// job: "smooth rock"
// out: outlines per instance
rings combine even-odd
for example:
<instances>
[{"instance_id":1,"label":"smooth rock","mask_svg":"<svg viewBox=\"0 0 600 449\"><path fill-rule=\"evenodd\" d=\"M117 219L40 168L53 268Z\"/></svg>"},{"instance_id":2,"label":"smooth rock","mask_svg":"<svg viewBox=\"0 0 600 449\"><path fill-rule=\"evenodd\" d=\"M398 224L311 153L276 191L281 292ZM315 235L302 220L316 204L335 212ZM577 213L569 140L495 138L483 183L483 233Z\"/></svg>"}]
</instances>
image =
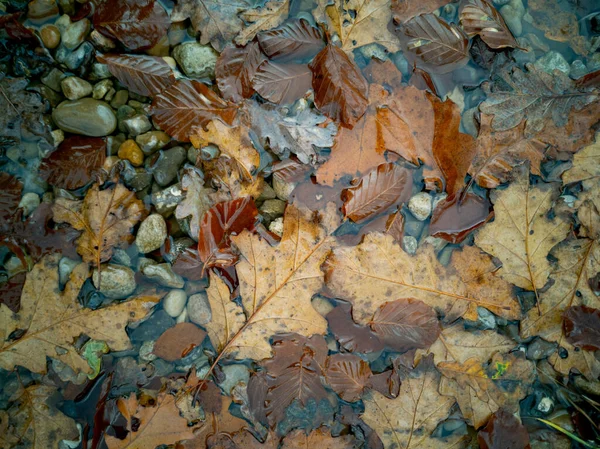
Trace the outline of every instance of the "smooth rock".
<instances>
[{"instance_id":1,"label":"smooth rock","mask_svg":"<svg viewBox=\"0 0 600 449\"><path fill-rule=\"evenodd\" d=\"M129 93L127 90L121 89L122 90L118 90L112 99L110 103L110 104L113 109L117 109L122 106L126 104L129 98Z\"/></svg>"},{"instance_id":2,"label":"smooth rock","mask_svg":"<svg viewBox=\"0 0 600 449\"><path fill-rule=\"evenodd\" d=\"M175 209L178 204L185 198L185 195L179 184L175 184L163 190L153 193L151 197L151 202L155 207L157 212L163 215L165 215Z\"/></svg>"},{"instance_id":3,"label":"smooth rock","mask_svg":"<svg viewBox=\"0 0 600 449\"><path fill-rule=\"evenodd\" d=\"M176 321L179 325L179 323L187 322L188 320L188 316L187 309L184 309L180 315L176 318Z\"/></svg>"},{"instance_id":4,"label":"smooth rock","mask_svg":"<svg viewBox=\"0 0 600 449\"><path fill-rule=\"evenodd\" d=\"M402 244L404 251L408 254L413 255L416 253L418 245L418 241L414 237L410 236L405 236L404 235Z\"/></svg>"},{"instance_id":5,"label":"smooth rock","mask_svg":"<svg viewBox=\"0 0 600 449\"><path fill-rule=\"evenodd\" d=\"M268 228L270 232L274 233L280 237L282 237L283 233L284 226L283 223L283 217L278 217L270 223Z\"/></svg>"},{"instance_id":6,"label":"smooth rock","mask_svg":"<svg viewBox=\"0 0 600 449\"><path fill-rule=\"evenodd\" d=\"M127 119L123 121L125 127L125 131L129 133L133 137L151 130L152 129L152 125L147 116L139 114Z\"/></svg>"},{"instance_id":7,"label":"smooth rock","mask_svg":"<svg viewBox=\"0 0 600 449\"><path fill-rule=\"evenodd\" d=\"M206 292L202 292L189 296L186 308L189 320L198 325L203 326L210 322L212 318L212 313Z\"/></svg>"},{"instance_id":8,"label":"smooth rock","mask_svg":"<svg viewBox=\"0 0 600 449\"><path fill-rule=\"evenodd\" d=\"M409 199L408 208L414 217L421 221L425 220L430 216L432 209L432 198L428 193L424 192L420 192Z\"/></svg>"},{"instance_id":9,"label":"smooth rock","mask_svg":"<svg viewBox=\"0 0 600 449\"><path fill-rule=\"evenodd\" d=\"M63 72L56 68L54 68L44 76L40 77L43 84L49 87L53 90L57 92L62 92L61 85L61 81L65 76Z\"/></svg>"},{"instance_id":10,"label":"smooth rock","mask_svg":"<svg viewBox=\"0 0 600 449\"><path fill-rule=\"evenodd\" d=\"M130 340L133 342L137 342L154 341L168 329L174 326L175 322L173 318L168 315L164 310L155 310L151 316L142 322L134 329L132 331L130 335Z\"/></svg>"},{"instance_id":11,"label":"smooth rock","mask_svg":"<svg viewBox=\"0 0 600 449\"><path fill-rule=\"evenodd\" d=\"M65 30L61 36L62 44L68 49L72 50L79 46L84 40L90 30L90 22L86 17L84 19L74 22L67 26Z\"/></svg>"},{"instance_id":12,"label":"smooth rock","mask_svg":"<svg viewBox=\"0 0 600 449\"><path fill-rule=\"evenodd\" d=\"M536 409L542 413L547 414L552 410L554 406L554 402L550 397L546 396L544 396L540 401L537 406Z\"/></svg>"},{"instance_id":13,"label":"smooth rock","mask_svg":"<svg viewBox=\"0 0 600 449\"><path fill-rule=\"evenodd\" d=\"M148 341L144 341L142 345L140 346L139 355L140 360L144 361L149 362L153 361L157 359L157 357L153 352L155 342L150 340Z\"/></svg>"},{"instance_id":14,"label":"smooth rock","mask_svg":"<svg viewBox=\"0 0 600 449\"><path fill-rule=\"evenodd\" d=\"M286 202L279 199L271 199L263 202L259 209L264 218L269 222L279 217L283 216L286 206Z\"/></svg>"},{"instance_id":15,"label":"smooth rock","mask_svg":"<svg viewBox=\"0 0 600 449\"><path fill-rule=\"evenodd\" d=\"M167 227L164 218L159 214L151 214L140 225L136 238L135 243L139 251L143 253L148 253L161 247L167 237Z\"/></svg>"},{"instance_id":16,"label":"smooth rock","mask_svg":"<svg viewBox=\"0 0 600 449\"><path fill-rule=\"evenodd\" d=\"M81 262L65 257L60 259L58 266L59 277L59 281L61 285L65 285L69 279L71 274L74 269Z\"/></svg>"},{"instance_id":17,"label":"smooth rock","mask_svg":"<svg viewBox=\"0 0 600 449\"><path fill-rule=\"evenodd\" d=\"M496 329L496 320L494 314L485 308L481 307L477 307L478 320L477 323L477 328L483 330L491 330Z\"/></svg>"},{"instance_id":18,"label":"smooth rock","mask_svg":"<svg viewBox=\"0 0 600 449\"><path fill-rule=\"evenodd\" d=\"M184 290L176 289L177 290L172 290L167 294L163 300L163 308L171 317L176 318L181 315L184 310L186 306L187 300L187 295Z\"/></svg>"},{"instance_id":19,"label":"smooth rock","mask_svg":"<svg viewBox=\"0 0 600 449\"><path fill-rule=\"evenodd\" d=\"M99 291L108 298L113 299L124 299L130 296L134 291L136 287L135 274L130 268L125 266L112 264L105 264L101 266L101 276L98 275L98 270L94 269L92 280L94 285L98 290L98 281L100 285Z\"/></svg>"},{"instance_id":20,"label":"smooth rock","mask_svg":"<svg viewBox=\"0 0 600 449\"><path fill-rule=\"evenodd\" d=\"M113 86L113 82L109 79L105 79L100 81L93 86L92 97L97 100L98 100L102 99L105 95Z\"/></svg>"},{"instance_id":21,"label":"smooth rock","mask_svg":"<svg viewBox=\"0 0 600 449\"><path fill-rule=\"evenodd\" d=\"M528 346L526 355L528 359L538 361L546 358L553 354L557 349L558 345L554 342L549 342L541 338L536 337Z\"/></svg>"},{"instance_id":22,"label":"smooth rock","mask_svg":"<svg viewBox=\"0 0 600 449\"><path fill-rule=\"evenodd\" d=\"M137 167L142 165L144 160L144 155L143 153L135 141L131 139L128 139L121 144L118 151L118 157L123 160L128 160L133 166Z\"/></svg>"},{"instance_id":23,"label":"smooth rock","mask_svg":"<svg viewBox=\"0 0 600 449\"><path fill-rule=\"evenodd\" d=\"M19 208L23 209L24 216L29 216L40 204L40 198L38 194L31 192L29 192L24 194L18 206Z\"/></svg>"},{"instance_id":24,"label":"smooth rock","mask_svg":"<svg viewBox=\"0 0 600 449\"><path fill-rule=\"evenodd\" d=\"M45 47L49 49L53 49L57 47L60 42L61 36L59 29L56 26L47 24L42 27L40 31L40 35L43 43Z\"/></svg>"},{"instance_id":25,"label":"smooth rock","mask_svg":"<svg viewBox=\"0 0 600 449\"><path fill-rule=\"evenodd\" d=\"M185 282L183 278L172 271L171 265L167 263L161 263L163 264L151 265L147 265L142 269L142 273L151 280L163 286L173 288L183 288Z\"/></svg>"},{"instance_id":26,"label":"smooth rock","mask_svg":"<svg viewBox=\"0 0 600 449\"><path fill-rule=\"evenodd\" d=\"M264 183L263 186L262 190L259 196L256 200L258 202L277 198L277 195L273 188L267 183Z\"/></svg>"},{"instance_id":27,"label":"smooth rock","mask_svg":"<svg viewBox=\"0 0 600 449\"><path fill-rule=\"evenodd\" d=\"M35 21L42 21L47 18L59 14L59 9L57 5L55 0L34 0L28 3L28 12L27 16L30 20Z\"/></svg>"},{"instance_id":28,"label":"smooth rock","mask_svg":"<svg viewBox=\"0 0 600 449\"><path fill-rule=\"evenodd\" d=\"M115 42L102 34L96 30L92 30L90 34L89 38L96 48L102 52L108 52L116 47Z\"/></svg>"},{"instance_id":29,"label":"smooth rock","mask_svg":"<svg viewBox=\"0 0 600 449\"><path fill-rule=\"evenodd\" d=\"M65 138L64 131L60 129L56 129L51 132L53 143L53 145L55 149L63 142Z\"/></svg>"},{"instance_id":30,"label":"smooth rock","mask_svg":"<svg viewBox=\"0 0 600 449\"><path fill-rule=\"evenodd\" d=\"M212 160L218 158L220 154L220 151L217 145L210 144L200 149L201 158L204 160Z\"/></svg>"},{"instance_id":31,"label":"smooth rock","mask_svg":"<svg viewBox=\"0 0 600 449\"><path fill-rule=\"evenodd\" d=\"M549 51L537 60L534 64L537 68L551 75L555 69L557 69L568 75L570 71L570 66L566 59L559 53L555 51Z\"/></svg>"},{"instance_id":32,"label":"smooth rock","mask_svg":"<svg viewBox=\"0 0 600 449\"><path fill-rule=\"evenodd\" d=\"M163 186L163 187L168 185L176 179L180 165L186 160L187 154L186 150L182 147L178 146L165 151L161 150L161 153L158 159L152 168L154 178L158 185Z\"/></svg>"},{"instance_id":33,"label":"smooth rock","mask_svg":"<svg viewBox=\"0 0 600 449\"><path fill-rule=\"evenodd\" d=\"M131 189L137 192L145 189L151 185L152 179L152 175L145 169L141 167L133 167L130 163L126 162L122 171L121 172L121 176L126 186Z\"/></svg>"},{"instance_id":34,"label":"smooth rock","mask_svg":"<svg viewBox=\"0 0 600 449\"><path fill-rule=\"evenodd\" d=\"M219 55L210 45L203 45L197 42L187 42L177 46L173 51L173 56L187 76L200 78L205 77L211 78L214 77L214 71L217 59Z\"/></svg>"},{"instance_id":35,"label":"smooth rock","mask_svg":"<svg viewBox=\"0 0 600 449\"><path fill-rule=\"evenodd\" d=\"M98 80L107 79L112 77L112 73L111 73L107 64L104 64L96 62L92 64L92 70L90 79Z\"/></svg>"},{"instance_id":36,"label":"smooth rock","mask_svg":"<svg viewBox=\"0 0 600 449\"><path fill-rule=\"evenodd\" d=\"M105 136L111 134L116 128L117 120L111 108L107 103L89 98L85 98L75 101L66 101L60 104L52 113L52 117L57 126L65 131L86 136L99 137Z\"/></svg>"},{"instance_id":37,"label":"smooth rock","mask_svg":"<svg viewBox=\"0 0 600 449\"><path fill-rule=\"evenodd\" d=\"M290 183L285 181L278 176L273 176L273 188L278 198L284 201L288 201L293 191L296 187L296 183Z\"/></svg>"},{"instance_id":38,"label":"smooth rock","mask_svg":"<svg viewBox=\"0 0 600 449\"><path fill-rule=\"evenodd\" d=\"M71 77L65 78L61 81L61 85L62 91L66 98L70 100L78 100L91 94L93 90L92 86L89 82L78 77L73 76Z\"/></svg>"},{"instance_id":39,"label":"smooth rock","mask_svg":"<svg viewBox=\"0 0 600 449\"><path fill-rule=\"evenodd\" d=\"M92 44L88 42L83 42L76 50L66 56L64 63L70 70L75 70L82 66L85 66L90 60L94 51L94 48Z\"/></svg>"},{"instance_id":40,"label":"smooth rock","mask_svg":"<svg viewBox=\"0 0 600 449\"><path fill-rule=\"evenodd\" d=\"M137 144L139 145L142 151L146 155L150 155L161 149L171 141L171 139L169 135L162 131L150 131L142 134L137 135L135 139Z\"/></svg>"}]
</instances>

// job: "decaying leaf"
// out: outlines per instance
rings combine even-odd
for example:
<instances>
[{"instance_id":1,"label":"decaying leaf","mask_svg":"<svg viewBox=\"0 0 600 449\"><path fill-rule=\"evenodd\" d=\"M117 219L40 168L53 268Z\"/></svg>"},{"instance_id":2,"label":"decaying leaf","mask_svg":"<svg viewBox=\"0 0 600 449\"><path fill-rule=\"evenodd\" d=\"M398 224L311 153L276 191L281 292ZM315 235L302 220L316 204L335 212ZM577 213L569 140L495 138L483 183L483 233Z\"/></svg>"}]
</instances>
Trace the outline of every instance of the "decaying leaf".
<instances>
[{"instance_id":1,"label":"decaying leaf","mask_svg":"<svg viewBox=\"0 0 600 449\"><path fill-rule=\"evenodd\" d=\"M99 184L96 184L88 191L83 201L71 200L64 198L57 198L53 206L54 221L61 223L68 223L74 228L83 232L77 240L77 251L82 257L85 262L93 263L97 266L109 260L112 256L114 248L121 247L131 242L134 237L130 231L141 219L146 212L143 203L135 197L134 192L130 191L121 184L113 184L101 191Z\"/></svg>"},{"instance_id":2,"label":"decaying leaf","mask_svg":"<svg viewBox=\"0 0 600 449\"><path fill-rule=\"evenodd\" d=\"M217 351L221 352L228 342L235 336L245 323L246 318L242 308L231 300L231 295L229 289L223 280L217 276L211 273L210 278L210 284L207 290L208 299L211 311L211 321L205 325L206 330L213 345Z\"/></svg>"},{"instance_id":3,"label":"decaying leaf","mask_svg":"<svg viewBox=\"0 0 600 449\"><path fill-rule=\"evenodd\" d=\"M471 193L467 193L447 198L439 202L433 212L431 219L429 231L431 235L448 241L452 243L460 243L471 233L485 224L493 217L493 212L491 212L491 204L487 199Z\"/></svg>"},{"instance_id":4,"label":"decaying leaf","mask_svg":"<svg viewBox=\"0 0 600 449\"><path fill-rule=\"evenodd\" d=\"M372 373L368 363L356 355L339 353L332 355L327 358L325 376L327 382L330 386L344 401L351 402L358 400L369 383Z\"/></svg>"},{"instance_id":5,"label":"decaying leaf","mask_svg":"<svg viewBox=\"0 0 600 449\"><path fill-rule=\"evenodd\" d=\"M526 428L522 425L519 419L512 413L501 408L493 414L485 427L478 432L478 442L481 449L502 449L506 448L517 449L530 449L529 440L529 435Z\"/></svg>"},{"instance_id":6,"label":"decaying leaf","mask_svg":"<svg viewBox=\"0 0 600 449\"><path fill-rule=\"evenodd\" d=\"M8 231L9 227L8 224L13 220L20 202L23 188L23 184L15 177L4 172L0 172L0 229L2 229L2 234Z\"/></svg>"},{"instance_id":7,"label":"decaying leaf","mask_svg":"<svg viewBox=\"0 0 600 449\"><path fill-rule=\"evenodd\" d=\"M587 146L575 154L573 158L573 167L563 173L562 179L565 184L568 184L581 181L588 183L592 183L600 179L600 136L596 136L596 142Z\"/></svg>"},{"instance_id":8,"label":"decaying leaf","mask_svg":"<svg viewBox=\"0 0 600 449\"><path fill-rule=\"evenodd\" d=\"M308 436L305 431L301 429L296 430L290 433L283 439L281 449L312 449L316 448L323 449L354 449L358 443L352 435L346 435L333 437L330 430L324 427L322 427L312 431Z\"/></svg>"},{"instance_id":9,"label":"decaying leaf","mask_svg":"<svg viewBox=\"0 0 600 449\"><path fill-rule=\"evenodd\" d=\"M585 56L589 50L589 44L585 45L587 39L580 35L578 16L567 10L563 9L561 2L554 0L533 0L528 3L529 12L532 18L532 24L537 28L544 32L545 37L552 40L562 42L569 42L575 52Z\"/></svg>"},{"instance_id":10,"label":"decaying leaf","mask_svg":"<svg viewBox=\"0 0 600 449\"><path fill-rule=\"evenodd\" d=\"M329 312L326 317L330 330L337 340L342 348L349 352L368 353L372 353L380 351L385 347L379 338L369 327L356 324L353 320L351 312L353 308L347 303L342 303Z\"/></svg>"},{"instance_id":11,"label":"decaying leaf","mask_svg":"<svg viewBox=\"0 0 600 449\"><path fill-rule=\"evenodd\" d=\"M3 369L11 370L16 366L22 366L34 372L46 373L46 357L52 357L70 366L74 371L90 373L91 369L85 359L78 353L74 343L77 337L82 334L94 339L105 341L112 350L118 351L127 349L131 346L125 328L128 323L143 318L149 311L149 306L157 302L159 298L151 296L134 298L125 302L114 303L104 308L93 310L82 307L76 299L81 287L88 276L88 264L79 264L74 270L63 292L59 290L58 262L61 256L53 255L43 258L27 276L21 300L21 308L18 314L9 311L7 307L0 307L0 336L2 340L0 351L0 365Z\"/></svg>"},{"instance_id":12,"label":"decaying leaf","mask_svg":"<svg viewBox=\"0 0 600 449\"><path fill-rule=\"evenodd\" d=\"M261 64L254 77L252 85L256 91L264 98L276 104L290 104L301 98L303 98L312 87L312 73L306 64L286 63L279 63L268 61Z\"/></svg>"},{"instance_id":13,"label":"decaying leaf","mask_svg":"<svg viewBox=\"0 0 600 449\"><path fill-rule=\"evenodd\" d=\"M182 322L166 330L155 342L153 350L153 354L167 361L172 362L180 359L184 357L192 350L196 347L201 345L206 335L204 331L192 323Z\"/></svg>"},{"instance_id":14,"label":"decaying leaf","mask_svg":"<svg viewBox=\"0 0 600 449\"><path fill-rule=\"evenodd\" d=\"M581 306L570 306L564 313L564 333L566 338L569 343L576 347L591 351L600 350L600 310L583 305Z\"/></svg>"},{"instance_id":15,"label":"decaying leaf","mask_svg":"<svg viewBox=\"0 0 600 449\"><path fill-rule=\"evenodd\" d=\"M237 103L241 102L245 98L251 97L254 92L252 81L259 66L266 60L265 56L261 53L258 43L254 42L242 47L237 47L231 46L224 49L217 60L215 68L215 75L219 89L224 99Z\"/></svg>"},{"instance_id":16,"label":"decaying leaf","mask_svg":"<svg viewBox=\"0 0 600 449\"><path fill-rule=\"evenodd\" d=\"M258 32L277 27L287 18L289 11L289 0L270 0L261 7L244 11L240 16L249 25L244 28L235 39L236 44L241 45L245 45L255 37Z\"/></svg>"},{"instance_id":17,"label":"decaying leaf","mask_svg":"<svg viewBox=\"0 0 600 449\"><path fill-rule=\"evenodd\" d=\"M258 33L257 38L262 50L271 60L284 62L292 60L301 61L310 59L320 51L325 46L320 30L314 27L305 19L292 19L281 26L271 30Z\"/></svg>"},{"instance_id":18,"label":"decaying leaf","mask_svg":"<svg viewBox=\"0 0 600 449\"><path fill-rule=\"evenodd\" d=\"M479 35L484 42L492 48L496 49L508 47L517 48L518 44L506 24L503 18L497 10L492 6L488 0L469 0L462 2L459 15L461 24L468 36Z\"/></svg>"},{"instance_id":19,"label":"decaying leaf","mask_svg":"<svg viewBox=\"0 0 600 449\"><path fill-rule=\"evenodd\" d=\"M448 3L448 0L422 0L417 2L413 0L392 0L391 5L394 21L396 23L400 23L410 19L420 14L431 13Z\"/></svg>"}]
</instances>

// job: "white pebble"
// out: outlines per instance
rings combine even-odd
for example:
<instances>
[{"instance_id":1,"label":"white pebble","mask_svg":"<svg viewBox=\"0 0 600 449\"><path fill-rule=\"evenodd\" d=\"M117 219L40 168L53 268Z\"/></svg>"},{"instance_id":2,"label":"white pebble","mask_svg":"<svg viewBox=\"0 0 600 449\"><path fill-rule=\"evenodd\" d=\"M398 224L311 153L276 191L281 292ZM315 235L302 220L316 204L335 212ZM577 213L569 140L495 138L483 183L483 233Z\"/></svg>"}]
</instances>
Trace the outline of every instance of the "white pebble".
<instances>
[{"instance_id":1,"label":"white pebble","mask_svg":"<svg viewBox=\"0 0 600 449\"><path fill-rule=\"evenodd\" d=\"M184 290L179 289L175 289L170 291L163 300L163 308L168 315L174 318L178 317L182 312L186 305L187 299L187 295Z\"/></svg>"}]
</instances>

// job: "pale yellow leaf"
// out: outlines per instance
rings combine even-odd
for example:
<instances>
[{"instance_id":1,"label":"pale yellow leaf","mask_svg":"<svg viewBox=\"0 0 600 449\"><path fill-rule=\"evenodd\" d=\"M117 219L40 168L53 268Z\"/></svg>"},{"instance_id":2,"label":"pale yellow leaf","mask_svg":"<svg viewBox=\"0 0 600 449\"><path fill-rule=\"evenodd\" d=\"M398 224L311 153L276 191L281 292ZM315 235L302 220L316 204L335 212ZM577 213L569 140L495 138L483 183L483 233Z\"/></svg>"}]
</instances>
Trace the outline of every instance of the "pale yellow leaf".
<instances>
[{"instance_id":1,"label":"pale yellow leaf","mask_svg":"<svg viewBox=\"0 0 600 449\"><path fill-rule=\"evenodd\" d=\"M205 327L213 346L220 352L241 328L246 320L244 313L241 307L232 301L229 289L223 280L219 277L211 273L210 276L210 285L207 289L208 300L211 308L211 321Z\"/></svg>"}]
</instances>

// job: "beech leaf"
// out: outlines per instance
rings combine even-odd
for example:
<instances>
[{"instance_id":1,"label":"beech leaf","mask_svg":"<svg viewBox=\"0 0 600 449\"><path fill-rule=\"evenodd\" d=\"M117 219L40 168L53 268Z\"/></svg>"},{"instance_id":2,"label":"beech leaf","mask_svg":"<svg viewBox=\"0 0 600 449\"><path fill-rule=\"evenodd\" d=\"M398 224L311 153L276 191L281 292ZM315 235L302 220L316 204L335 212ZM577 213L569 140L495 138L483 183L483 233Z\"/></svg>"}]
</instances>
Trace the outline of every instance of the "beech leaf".
<instances>
[{"instance_id":1,"label":"beech leaf","mask_svg":"<svg viewBox=\"0 0 600 449\"><path fill-rule=\"evenodd\" d=\"M265 61L260 66L256 72L252 82L254 89L264 98L276 104L288 104L293 103L297 100L304 97L308 91L312 88L312 73L306 64L287 63L278 63L269 61Z\"/></svg>"},{"instance_id":2,"label":"beech leaf","mask_svg":"<svg viewBox=\"0 0 600 449\"><path fill-rule=\"evenodd\" d=\"M257 34L257 38L261 49L271 60L279 62L285 62L293 60L298 61L302 61L310 59L320 51L325 45L320 30L314 27L305 19L293 19L278 27L268 31L264 31Z\"/></svg>"},{"instance_id":3,"label":"beech leaf","mask_svg":"<svg viewBox=\"0 0 600 449\"><path fill-rule=\"evenodd\" d=\"M245 98L251 97L254 92L252 81L259 66L266 60L265 56L261 53L258 43L254 42L242 47L235 47L231 46L224 49L217 60L215 68L215 75L219 89L224 99L237 103L241 102Z\"/></svg>"},{"instance_id":4,"label":"beech leaf","mask_svg":"<svg viewBox=\"0 0 600 449\"><path fill-rule=\"evenodd\" d=\"M337 340L342 348L349 352L368 353L375 353L382 350L385 347L379 338L369 327L356 324L352 319L351 308L350 304L344 302L336 307L326 315L326 317L330 330Z\"/></svg>"},{"instance_id":5,"label":"beech leaf","mask_svg":"<svg viewBox=\"0 0 600 449\"><path fill-rule=\"evenodd\" d=\"M510 31L503 18L497 10L492 6L488 0L464 0L461 5L459 14L461 25L468 36L479 35L484 42L493 49L498 49L508 47L518 47L516 40Z\"/></svg>"},{"instance_id":6,"label":"beech leaf","mask_svg":"<svg viewBox=\"0 0 600 449\"><path fill-rule=\"evenodd\" d=\"M391 7L395 23L400 23L408 20L416 16L426 13L432 13L443 6L448 4L447 0L423 0L416 2L412 0L391 0Z\"/></svg>"},{"instance_id":7,"label":"beech leaf","mask_svg":"<svg viewBox=\"0 0 600 449\"><path fill-rule=\"evenodd\" d=\"M356 355L339 353L331 355L327 358L325 376L329 385L344 401L351 402L359 400L371 377L372 373L368 363Z\"/></svg>"},{"instance_id":8,"label":"beech leaf","mask_svg":"<svg viewBox=\"0 0 600 449\"><path fill-rule=\"evenodd\" d=\"M437 205L433 212L430 223L429 231L431 236L443 239L453 243L460 243L472 232L487 223L493 216L490 203L487 199L471 193L466 193L442 200Z\"/></svg>"}]
</instances>

